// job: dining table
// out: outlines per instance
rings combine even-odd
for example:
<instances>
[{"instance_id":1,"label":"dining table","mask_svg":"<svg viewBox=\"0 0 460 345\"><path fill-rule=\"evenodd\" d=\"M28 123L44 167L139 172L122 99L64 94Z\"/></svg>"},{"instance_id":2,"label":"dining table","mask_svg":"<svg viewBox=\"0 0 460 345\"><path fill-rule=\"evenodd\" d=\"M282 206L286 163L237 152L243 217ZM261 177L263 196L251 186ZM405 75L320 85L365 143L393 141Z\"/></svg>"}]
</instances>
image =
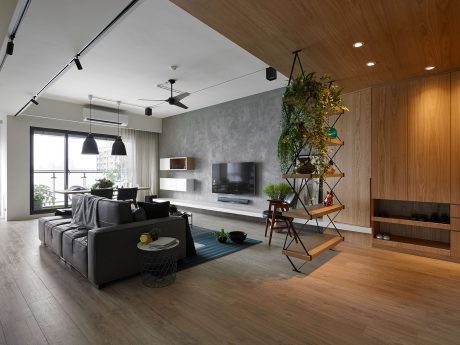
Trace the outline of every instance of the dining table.
<instances>
[{"instance_id":1,"label":"dining table","mask_svg":"<svg viewBox=\"0 0 460 345\"><path fill-rule=\"evenodd\" d=\"M91 189L87 189L73 190L66 189L64 190L55 190L55 193L67 195L78 194L86 194L91 193ZM145 191L150 190L150 187L137 187L138 191ZM113 188L115 192L118 188ZM125 187L128 188L137 188L135 187Z\"/></svg>"}]
</instances>

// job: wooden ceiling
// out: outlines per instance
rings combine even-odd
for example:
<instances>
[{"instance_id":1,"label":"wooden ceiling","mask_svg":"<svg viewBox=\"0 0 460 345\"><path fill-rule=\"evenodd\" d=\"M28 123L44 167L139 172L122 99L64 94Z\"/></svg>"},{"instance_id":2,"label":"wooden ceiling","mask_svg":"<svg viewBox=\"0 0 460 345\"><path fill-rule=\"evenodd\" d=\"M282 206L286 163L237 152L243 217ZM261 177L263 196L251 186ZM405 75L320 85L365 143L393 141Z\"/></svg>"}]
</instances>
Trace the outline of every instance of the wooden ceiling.
<instances>
[{"instance_id":1,"label":"wooden ceiling","mask_svg":"<svg viewBox=\"0 0 460 345\"><path fill-rule=\"evenodd\" d=\"M292 51L302 48L301 59L305 70L330 75L347 92L391 81L406 79L421 75L456 69L460 67L460 0L275 0L170 0L174 3L266 63L272 66L285 75L289 76L293 56ZM357 41L362 41L366 44L361 48L353 48L352 44ZM429 65L437 66L434 71L428 72L423 69ZM376 65L372 67L365 66L368 61L375 61Z\"/></svg>"}]
</instances>

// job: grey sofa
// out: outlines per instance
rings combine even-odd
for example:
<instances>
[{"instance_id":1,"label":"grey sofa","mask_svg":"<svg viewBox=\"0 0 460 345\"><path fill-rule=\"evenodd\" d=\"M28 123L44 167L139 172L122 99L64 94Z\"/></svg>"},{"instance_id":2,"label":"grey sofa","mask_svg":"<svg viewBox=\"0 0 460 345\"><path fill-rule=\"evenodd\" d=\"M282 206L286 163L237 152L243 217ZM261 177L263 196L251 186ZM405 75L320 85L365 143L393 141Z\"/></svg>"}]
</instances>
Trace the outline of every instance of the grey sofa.
<instances>
[{"instance_id":1,"label":"grey sofa","mask_svg":"<svg viewBox=\"0 0 460 345\"><path fill-rule=\"evenodd\" d=\"M180 241L178 259L186 257L186 226L184 218L171 216L134 222L130 202L105 199L99 201L98 210L99 228L88 228L71 224L72 219L60 216L44 217L40 218L38 224L38 232L40 241L89 280L92 284L98 287L109 282L139 273L140 269L137 245L141 233L150 231L154 227L160 229L162 236L174 237ZM78 197L73 199L73 206L77 203Z\"/></svg>"}]
</instances>

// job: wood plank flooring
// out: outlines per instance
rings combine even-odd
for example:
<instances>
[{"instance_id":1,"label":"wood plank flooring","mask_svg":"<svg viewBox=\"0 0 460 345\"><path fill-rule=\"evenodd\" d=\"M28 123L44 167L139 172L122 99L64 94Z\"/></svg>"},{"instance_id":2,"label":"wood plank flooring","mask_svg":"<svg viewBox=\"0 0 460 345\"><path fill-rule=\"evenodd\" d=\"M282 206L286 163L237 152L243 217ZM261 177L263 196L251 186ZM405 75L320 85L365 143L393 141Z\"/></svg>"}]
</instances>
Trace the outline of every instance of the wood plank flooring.
<instances>
[{"instance_id":1,"label":"wood plank flooring","mask_svg":"<svg viewBox=\"0 0 460 345\"><path fill-rule=\"evenodd\" d=\"M161 289L150 289L143 286L138 276L112 284L98 291L75 271L65 265L38 241L37 221L0 222L0 344L285 344L460 344L460 264L374 249L355 246L345 242L336 247L336 251L328 251L303 267L304 275L292 272L289 262L281 253L284 235L275 233L271 248L263 237L264 227L263 223L224 218L194 212L194 224L206 228L246 231L251 238L262 239L264 243L178 273L175 284Z\"/></svg>"}]
</instances>

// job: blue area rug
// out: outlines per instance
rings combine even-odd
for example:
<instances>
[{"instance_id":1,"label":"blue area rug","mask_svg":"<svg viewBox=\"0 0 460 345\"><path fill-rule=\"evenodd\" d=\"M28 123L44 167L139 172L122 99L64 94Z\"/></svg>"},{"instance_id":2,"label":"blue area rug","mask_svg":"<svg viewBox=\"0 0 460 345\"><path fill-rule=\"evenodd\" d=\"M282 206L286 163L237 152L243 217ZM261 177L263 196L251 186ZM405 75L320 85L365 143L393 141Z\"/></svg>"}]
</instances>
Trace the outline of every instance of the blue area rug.
<instances>
[{"instance_id":1,"label":"blue area rug","mask_svg":"<svg viewBox=\"0 0 460 345\"><path fill-rule=\"evenodd\" d=\"M186 269L233 253L237 252L254 245L263 242L254 239L246 238L243 244L236 244L229 240L225 243L221 243L216 240L215 235L217 231L207 229L196 226L193 226L191 230L192 236L195 243L196 251L197 252L196 256L184 258L178 262L178 270Z\"/></svg>"}]
</instances>

